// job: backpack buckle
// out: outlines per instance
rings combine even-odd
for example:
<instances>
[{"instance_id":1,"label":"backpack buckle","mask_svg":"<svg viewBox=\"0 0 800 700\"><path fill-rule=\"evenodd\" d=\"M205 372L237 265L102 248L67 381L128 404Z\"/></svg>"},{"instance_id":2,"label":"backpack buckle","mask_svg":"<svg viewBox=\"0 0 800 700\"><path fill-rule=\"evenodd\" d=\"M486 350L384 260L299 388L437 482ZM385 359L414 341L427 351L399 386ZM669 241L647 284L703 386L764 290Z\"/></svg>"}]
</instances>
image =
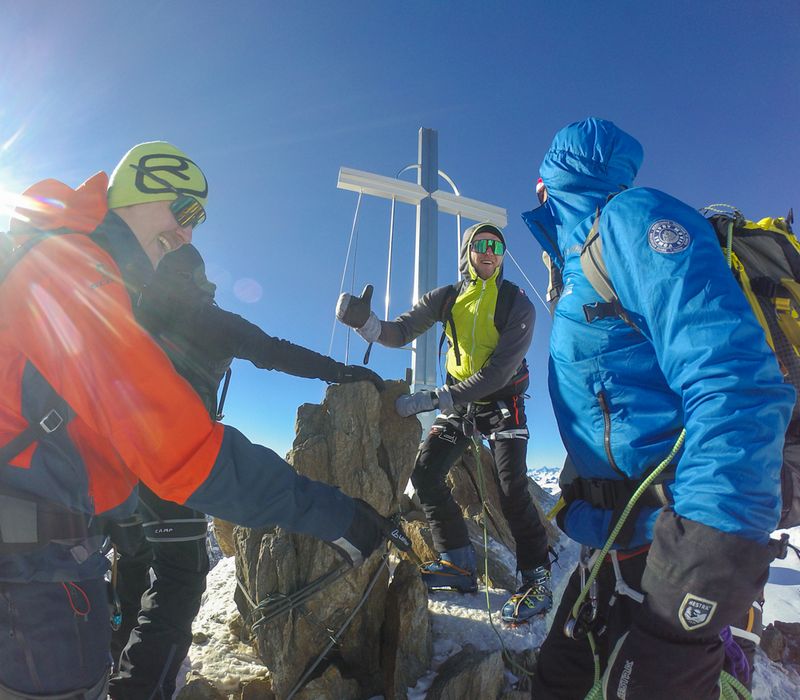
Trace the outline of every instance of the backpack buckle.
<instances>
[{"instance_id":1,"label":"backpack buckle","mask_svg":"<svg viewBox=\"0 0 800 700\"><path fill-rule=\"evenodd\" d=\"M51 409L41 420L39 423L40 426L46 434L51 434L60 428L64 421L62 417L56 409Z\"/></svg>"}]
</instances>

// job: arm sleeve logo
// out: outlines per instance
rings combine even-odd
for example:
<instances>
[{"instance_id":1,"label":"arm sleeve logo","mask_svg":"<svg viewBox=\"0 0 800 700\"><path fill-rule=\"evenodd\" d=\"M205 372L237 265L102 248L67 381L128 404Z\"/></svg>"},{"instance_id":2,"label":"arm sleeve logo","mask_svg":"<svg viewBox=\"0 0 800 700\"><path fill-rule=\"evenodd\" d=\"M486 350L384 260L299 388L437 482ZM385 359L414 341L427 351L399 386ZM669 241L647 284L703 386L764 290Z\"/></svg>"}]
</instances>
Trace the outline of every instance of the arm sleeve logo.
<instances>
[{"instance_id":1,"label":"arm sleeve logo","mask_svg":"<svg viewBox=\"0 0 800 700\"><path fill-rule=\"evenodd\" d=\"M676 222L671 220L659 220L652 224L648 232L648 241L651 248L658 253L671 254L682 252L688 247L691 239L687 230L682 226Z\"/></svg>"}]
</instances>

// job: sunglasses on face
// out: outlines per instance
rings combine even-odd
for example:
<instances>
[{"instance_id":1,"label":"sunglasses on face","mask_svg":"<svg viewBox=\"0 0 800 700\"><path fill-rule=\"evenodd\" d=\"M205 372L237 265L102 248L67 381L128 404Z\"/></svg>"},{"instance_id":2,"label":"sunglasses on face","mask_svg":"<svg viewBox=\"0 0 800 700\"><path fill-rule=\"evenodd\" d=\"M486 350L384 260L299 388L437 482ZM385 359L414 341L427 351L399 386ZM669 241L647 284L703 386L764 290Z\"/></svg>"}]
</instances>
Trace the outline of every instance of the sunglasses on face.
<instances>
[{"instance_id":1,"label":"sunglasses on face","mask_svg":"<svg viewBox=\"0 0 800 700\"><path fill-rule=\"evenodd\" d=\"M195 198L189 195L183 193L168 182L149 171L139 167L134 164L130 166L143 175L150 178L162 186L164 190L176 194L176 199L170 202L169 207L176 221L180 227L185 228L190 227L194 229L206 220L206 213L201 203Z\"/></svg>"},{"instance_id":2,"label":"sunglasses on face","mask_svg":"<svg viewBox=\"0 0 800 700\"><path fill-rule=\"evenodd\" d=\"M482 239L471 242L471 249L477 253L482 254L486 253L491 248L494 254L498 256L503 255L505 251L505 246L503 242L493 239Z\"/></svg>"}]
</instances>

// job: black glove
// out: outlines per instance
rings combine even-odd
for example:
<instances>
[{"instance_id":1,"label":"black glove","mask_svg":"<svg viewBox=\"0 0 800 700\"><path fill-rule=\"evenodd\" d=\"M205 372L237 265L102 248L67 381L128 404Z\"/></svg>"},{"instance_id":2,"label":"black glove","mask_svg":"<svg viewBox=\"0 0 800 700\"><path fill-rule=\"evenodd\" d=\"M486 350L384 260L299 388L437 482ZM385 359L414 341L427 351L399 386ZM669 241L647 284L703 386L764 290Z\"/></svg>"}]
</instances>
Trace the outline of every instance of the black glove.
<instances>
[{"instance_id":1,"label":"black glove","mask_svg":"<svg viewBox=\"0 0 800 700\"><path fill-rule=\"evenodd\" d=\"M724 648L719 636L724 627L738 622L758 596L766 582L772 551L770 547L681 517L671 510L666 510L658 516L642 582L645 599L637 612L630 631L619 640L610 658L604 678L604 697L624 697L628 700L672 700L684 697L701 700L719 697L718 681L724 658Z\"/></svg>"},{"instance_id":2,"label":"black glove","mask_svg":"<svg viewBox=\"0 0 800 700\"><path fill-rule=\"evenodd\" d=\"M403 551L409 551L412 544L400 526L393 521L380 515L372 506L360 499L353 499L355 506L353 518L349 527L343 536L334 541L329 543L343 554L353 566L359 566L382 544L388 540Z\"/></svg>"},{"instance_id":3,"label":"black glove","mask_svg":"<svg viewBox=\"0 0 800 700\"><path fill-rule=\"evenodd\" d=\"M691 698L695 700L718 700L720 693L718 683L724 659L724 649L718 635L704 641L691 642L665 639L635 624L618 642L610 656L606 672L603 677L603 698L615 699L623 697L627 700L674 700L678 698Z\"/></svg>"},{"instance_id":4,"label":"black glove","mask_svg":"<svg viewBox=\"0 0 800 700\"><path fill-rule=\"evenodd\" d=\"M670 508L659 514L654 530L654 537L642 579L642 589L647 595L640 612L643 625L652 631L664 630L663 637L692 640L714 638L726 627L739 621L758 597L768 579L770 561L774 557L772 547L680 517Z\"/></svg>"},{"instance_id":5,"label":"black glove","mask_svg":"<svg viewBox=\"0 0 800 700\"><path fill-rule=\"evenodd\" d=\"M336 312L337 318L344 324L356 329L363 327L369 319L371 314L371 300L373 292L373 285L366 285L360 297L356 297L348 293L341 294L337 303Z\"/></svg>"},{"instance_id":6,"label":"black glove","mask_svg":"<svg viewBox=\"0 0 800 700\"><path fill-rule=\"evenodd\" d=\"M338 383L349 383L361 381L371 381L378 391L382 391L385 387L383 379L376 373L366 367L358 365L340 365L336 378L334 381Z\"/></svg>"}]
</instances>

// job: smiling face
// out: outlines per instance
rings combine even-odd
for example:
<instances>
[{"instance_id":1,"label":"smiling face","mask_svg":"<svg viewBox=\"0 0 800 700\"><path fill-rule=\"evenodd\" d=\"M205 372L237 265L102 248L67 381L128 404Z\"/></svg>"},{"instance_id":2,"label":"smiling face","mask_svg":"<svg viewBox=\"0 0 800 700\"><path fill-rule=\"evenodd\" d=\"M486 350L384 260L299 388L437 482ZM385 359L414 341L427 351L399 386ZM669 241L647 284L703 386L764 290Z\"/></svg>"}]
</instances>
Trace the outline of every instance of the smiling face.
<instances>
[{"instance_id":1,"label":"smiling face","mask_svg":"<svg viewBox=\"0 0 800 700\"><path fill-rule=\"evenodd\" d=\"M489 279L502 262L503 256L497 256L492 248L487 248L485 253L477 253L471 246L470 255L470 261L478 276L484 280ZM502 241L499 237L492 233L487 231L483 231L475 235L472 240L473 245L476 241L483 240L487 240Z\"/></svg>"},{"instance_id":2,"label":"smiling face","mask_svg":"<svg viewBox=\"0 0 800 700\"><path fill-rule=\"evenodd\" d=\"M176 220L170 208L170 201L154 201L118 208L114 210L130 227L155 269L162 258L168 253L178 249L183 245L191 242L193 230L191 226L181 227Z\"/></svg>"}]
</instances>

